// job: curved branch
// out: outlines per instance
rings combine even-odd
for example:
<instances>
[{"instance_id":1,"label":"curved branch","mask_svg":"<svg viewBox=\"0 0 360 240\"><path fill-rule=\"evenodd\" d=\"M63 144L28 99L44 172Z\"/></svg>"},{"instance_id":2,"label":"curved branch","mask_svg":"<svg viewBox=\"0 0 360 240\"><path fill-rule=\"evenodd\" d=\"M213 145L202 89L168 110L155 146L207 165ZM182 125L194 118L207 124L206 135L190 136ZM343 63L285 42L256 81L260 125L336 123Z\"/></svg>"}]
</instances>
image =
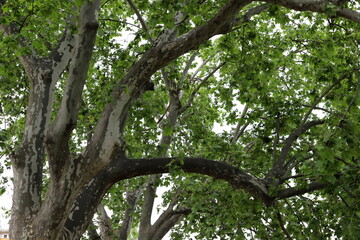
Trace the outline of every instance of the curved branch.
<instances>
[{"instance_id":1,"label":"curved branch","mask_svg":"<svg viewBox=\"0 0 360 240\"><path fill-rule=\"evenodd\" d=\"M72 208L71 213L65 224L64 236L68 239L75 239L80 236L86 229L92 218L93 214L102 198L110 187L115 183L122 180L145 175L153 174L168 173L175 168L181 169L186 172L204 174L215 178L224 180L230 183L235 189L243 189L256 198L261 200L267 205L272 205L274 198L270 197L264 184L261 180L254 177L237 168L222 162L215 161L202 158L185 158L181 159L175 158L127 159L122 152L119 152L106 167L101 170L76 199Z\"/></svg>"},{"instance_id":2,"label":"curved branch","mask_svg":"<svg viewBox=\"0 0 360 240\"><path fill-rule=\"evenodd\" d=\"M329 1L325 0L265 0L265 2L272 3L278 5L283 6L287 8L292 9L299 11L309 11L322 13L326 13L327 11L327 7L330 5L334 6L335 10L334 8L332 12L336 17L342 17L350 20L357 23L360 23L360 13L356 11L350 9L342 8L333 4Z\"/></svg>"},{"instance_id":3,"label":"curved branch","mask_svg":"<svg viewBox=\"0 0 360 240\"><path fill-rule=\"evenodd\" d=\"M151 174L168 173L174 169L180 169L185 172L202 174L210 176L216 179L224 180L231 184L235 189L243 189L255 197L261 200L266 204L270 204L273 200L269 197L267 189L262 181L235 167L225 163L198 157L196 158L159 158L137 159L131 159L125 158L119 159L114 169L114 180L117 181L138 176Z\"/></svg>"}]
</instances>

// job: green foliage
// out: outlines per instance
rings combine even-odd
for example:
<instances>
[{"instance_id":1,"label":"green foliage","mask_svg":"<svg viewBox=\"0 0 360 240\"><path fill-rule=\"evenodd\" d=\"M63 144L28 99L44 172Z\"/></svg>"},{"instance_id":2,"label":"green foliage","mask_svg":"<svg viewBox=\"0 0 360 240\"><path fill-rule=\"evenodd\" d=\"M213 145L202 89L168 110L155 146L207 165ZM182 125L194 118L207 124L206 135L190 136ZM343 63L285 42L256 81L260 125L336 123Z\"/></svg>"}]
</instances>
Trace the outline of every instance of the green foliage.
<instances>
[{"instance_id":1,"label":"green foliage","mask_svg":"<svg viewBox=\"0 0 360 240\"><path fill-rule=\"evenodd\" d=\"M170 93L160 71L149 77L155 86L155 90L146 92L132 104L124 132L127 158L156 157L159 152L159 140L162 135L172 137L172 141L167 152L168 156L196 156L226 162L260 178L264 177L280 154L288 136L302 124L306 115L316 101L320 100L306 120L325 119L325 124L311 128L300 136L292 147L286 160L294 159L295 164L291 174L303 177L286 179L276 190L291 186L301 187L313 180L318 180L329 183L331 187L306 195L278 201L274 206L266 207L243 191L235 191L225 182L198 175L185 174L177 169L159 180L155 185L169 188L163 196L164 206L173 200L175 189L183 189L177 205L191 208L191 212L172 232L172 239L226 239L284 239L284 225L293 239L328 239L335 237L346 239L357 239L360 234L360 167L359 148L360 144L359 49L360 30L359 25L347 20L333 18L336 6L328 4L324 14L293 11L273 5L247 22L241 23L229 33L210 40L199 48L196 60L192 65L187 77L181 77L192 52L172 61L164 70L181 90L181 105L186 106L203 79L220 63L225 64L220 71L209 78L196 93L190 107L180 115L175 128L166 123ZM125 1L104 1L99 16L100 26L76 127L70 148L74 154L80 153L91 135L104 107L111 99L111 92L128 70L151 46L150 38L156 40L163 30L174 28L176 14L180 11L186 16L176 27L178 36L204 23L215 14L225 1L159 1L138 0L134 2L147 23L148 33L140 24L133 11ZM0 21L5 24L15 22L19 32L16 36L0 36L0 125L0 156L8 156L21 139L30 87L18 58L34 51L41 57L50 53L68 25L66 21L68 13L75 13L71 1L40 1L8 0L1 10L5 15ZM118 229L127 207L125 192L143 188L148 177L140 177L115 184L106 195L104 202L113 213L111 217L114 229ZM136 238L143 200L142 195L133 213L132 238ZM56 86L54 110L59 107L66 78L65 72ZM232 141L236 125L240 120L241 126L249 125L236 143ZM208 61L195 78L190 78L202 61ZM18 40L26 38L32 47L18 47ZM342 76L346 77L320 99L321 95ZM230 130L214 130L215 123L231 126ZM246 103L250 110L240 119L242 109ZM0 170L11 165L8 158ZM79 7L84 0L75 0L75 5ZM126 44L120 39L129 37Z\"/></svg>"}]
</instances>

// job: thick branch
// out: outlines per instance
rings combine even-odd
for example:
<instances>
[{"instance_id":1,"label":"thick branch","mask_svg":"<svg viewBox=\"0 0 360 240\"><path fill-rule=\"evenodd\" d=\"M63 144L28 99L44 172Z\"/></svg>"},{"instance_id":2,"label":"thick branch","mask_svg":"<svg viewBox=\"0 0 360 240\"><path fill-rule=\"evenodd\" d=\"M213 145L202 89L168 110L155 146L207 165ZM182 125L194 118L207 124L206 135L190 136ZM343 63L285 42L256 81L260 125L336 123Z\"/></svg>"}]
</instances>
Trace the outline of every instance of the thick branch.
<instances>
[{"instance_id":1,"label":"thick branch","mask_svg":"<svg viewBox=\"0 0 360 240\"><path fill-rule=\"evenodd\" d=\"M98 25L97 14L100 4L100 0L89 2L82 7L80 11L79 29L79 33L76 40L75 50L73 54L73 58L70 66L69 75L65 88L60 108L48 136L48 146L50 170L53 177L59 178L65 166L65 162L69 154L68 143L70 135L76 124L81 98L83 87L85 83L95 41Z\"/></svg>"},{"instance_id":2,"label":"thick branch","mask_svg":"<svg viewBox=\"0 0 360 240\"><path fill-rule=\"evenodd\" d=\"M265 2L271 3L283 6L287 8L292 9L299 11L309 11L322 13L326 13L327 11L326 7L333 4L326 0L265 0ZM342 8L335 5L333 5L335 8L332 13L336 16L338 17L342 17L350 20L354 22L360 23L360 13L356 11L349 9Z\"/></svg>"},{"instance_id":3,"label":"thick branch","mask_svg":"<svg viewBox=\"0 0 360 240\"><path fill-rule=\"evenodd\" d=\"M330 184L325 183L313 182L304 187L300 188L298 187L293 187L280 190L276 192L276 199L283 199L288 198L294 196L302 195L303 194L312 192L316 190L320 190L323 189L329 185Z\"/></svg>"},{"instance_id":4,"label":"thick branch","mask_svg":"<svg viewBox=\"0 0 360 240\"><path fill-rule=\"evenodd\" d=\"M267 189L262 181L250 175L239 169L225 163L215 161L202 158L186 158L182 159L170 158L136 159L128 159L124 157L123 153L119 152L112 160L108 166L98 173L91 183L83 191L78 197L75 202L71 214L72 218L68 218L65 227L64 235L69 239L75 239L81 235L86 229L92 218L97 206L108 189L115 183L122 180L144 175L165 173L169 173L172 169L177 168L184 170L186 172L203 174L227 181L236 189L243 189L258 199L269 205L273 203L273 198L268 195Z\"/></svg>"},{"instance_id":5,"label":"thick branch","mask_svg":"<svg viewBox=\"0 0 360 240\"><path fill-rule=\"evenodd\" d=\"M119 180L123 178L131 178L137 176L152 174L167 173L174 168L178 168L186 172L193 173L203 174L229 182L235 189L243 189L262 201L267 204L272 202L269 196L266 188L262 181L237 168L222 162L215 161L202 158L186 158L182 159L174 158L152 158L150 159L124 159L119 165L115 167L114 172L115 177Z\"/></svg>"}]
</instances>

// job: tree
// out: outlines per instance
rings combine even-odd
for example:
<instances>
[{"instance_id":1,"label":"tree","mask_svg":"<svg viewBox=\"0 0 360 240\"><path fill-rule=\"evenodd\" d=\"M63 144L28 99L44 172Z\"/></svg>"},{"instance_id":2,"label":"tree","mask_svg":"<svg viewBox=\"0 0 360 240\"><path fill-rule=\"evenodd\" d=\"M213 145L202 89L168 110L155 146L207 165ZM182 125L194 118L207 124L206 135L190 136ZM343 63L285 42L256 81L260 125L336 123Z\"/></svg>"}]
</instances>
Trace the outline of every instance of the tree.
<instances>
[{"instance_id":1,"label":"tree","mask_svg":"<svg viewBox=\"0 0 360 240\"><path fill-rule=\"evenodd\" d=\"M6 127L0 134L2 153L11 156L5 165L12 165L14 190L10 233L13 239L80 239L86 230L91 239L127 239L131 229L138 229L138 239L160 239L173 227L182 230L173 232L173 239L182 239L195 232L202 239L226 238L244 240L247 235L261 239L327 238L334 236L355 239L359 234L359 135L359 31L360 15L357 1L294 0L238 1L99 1L28 1L0 0L1 38L1 109ZM157 187L165 185L170 189L164 196L167 208L152 225L150 219ZM212 127L217 121L234 126L231 131L216 134ZM134 37L126 45L118 38L129 31ZM107 216L104 204L115 211L111 217ZM93 215L97 211L100 221L92 223ZM99 226L101 234L94 230Z\"/></svg>"}]
</instances>

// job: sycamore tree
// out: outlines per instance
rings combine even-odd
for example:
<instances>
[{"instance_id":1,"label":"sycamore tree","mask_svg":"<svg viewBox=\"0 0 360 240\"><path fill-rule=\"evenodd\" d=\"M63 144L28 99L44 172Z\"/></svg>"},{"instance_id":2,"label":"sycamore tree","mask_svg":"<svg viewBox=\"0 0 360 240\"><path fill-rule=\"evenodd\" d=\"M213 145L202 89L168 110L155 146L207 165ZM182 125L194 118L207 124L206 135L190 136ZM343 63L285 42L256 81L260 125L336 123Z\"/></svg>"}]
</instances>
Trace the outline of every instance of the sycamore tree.
<instances>
[{"instance_id":1,"label":"sycamore tree","mask_svg":"<svg viewBox=\"0 0 360 240\"><path fill-rule=\"evenodd\" d=\"M203 1L127 0L120 1L0 0L0 100L1 122L0 143L3 169L12 167L13 201L11 212L10 231L11 239L139 239L146 240L161 239L171 230L172 239L268 239L357 239L360 234L360 148L360 100L359 96L360 78L360 15L358 1L316 0L268 0L262 1L240 0ZM167 190L162 194L163 208L154 221L150 221L158 187ZM231 126L222 131L213 131L217 124Z\"/></svg>"}]
</instances>

